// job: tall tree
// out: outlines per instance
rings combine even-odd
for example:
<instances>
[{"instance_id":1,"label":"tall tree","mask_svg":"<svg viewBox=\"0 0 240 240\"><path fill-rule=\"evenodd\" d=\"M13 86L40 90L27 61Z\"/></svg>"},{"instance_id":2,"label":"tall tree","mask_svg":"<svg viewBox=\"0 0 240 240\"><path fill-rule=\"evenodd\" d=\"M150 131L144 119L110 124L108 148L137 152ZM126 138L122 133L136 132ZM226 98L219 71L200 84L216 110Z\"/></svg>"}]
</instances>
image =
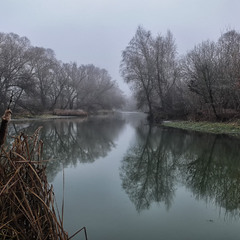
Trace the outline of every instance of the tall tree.
<instances>
[{"instance_id":1,"label":"tall tree","mask_svg":"<svg viewBox=\"0 0 240 240\"><path fill-rule=\"evenodd\" d=\"M153 40L154 58L154 65L155 69L154 84L156 87L155 89L157 93L158 99L158 103L157 108L164 112L168 113L173 110L173 106L175 101L176 95L176 82L179 77L179 71L177 59L176 45L172 34L169 30L165 36L161 36L160 34Z\"/></svg>"},{"instance_id":2,"label":"tall tree","mask_svg":"<svg viewBox=\"0 0 240 240\"><path fill-rule=\"evenodd\" d=\"M212 112L217 119L219 118L217 111L217 103L218 105L217 97L218 77L218 73L217 48L215 43L210 41L205 41L198 45L191 51L187 54L183 63L182 67L182 71L184 79L187 83L190 91L191 91L200 97L206 107L212 110Z\"/></svg>"},{"instance_id":3,"label":"tall tree","mask_svg":"<svg viewBox=\"0 0 240 240\"><path fill-rule=\"evenodd\" d=\"M179 101L177 98L178 94L177 92L176 81L179 77L179 69L177 59L176 45L171 32L167 32L166 36L161 36L160 34L155 38L151 35L150 31L146 31L142 27L138 27L135 35L122 54L122 60L120 68L121 73L125 81L130 84L137 100L138 106L139 108L147 106L148 108L149 116L151 120L156 119L161 111L161 116L167 115L173 111L175 111L176 105Z\"/></svg>"},{"instance_id":4,"label":"tall tree","mask_svg":"<svg viewBox=\"0 0 240 240\"><path fill-rule=\"evenodd\" d=\"M153 83L154 73L154 51L152 47L152 37L150 31L147 31L140 26L139 26L134 37L132 39L126 48L122 53L122 60L120 68L120 71L123 77L126 82L131 84L131 87L137 99L139 108L143 108L147 105L150 118L154 117L153 116L153 109L154 87Z\"/></svg>"},{"instance_id":5,"label":"tall tree","mask_svg":"<svg viewBox=\"0 0 240 240\"><path fill-rule=\"evenodd\" d=\"M0 92L1 110L6 109L7 104L12 91L15 95L19 95L19 88L21 88L21 80L25 80L28 75L29 68L27 66L29 62L29 56L28 51L30 47L30 41L25 37L19 37L17 34L11 33L10 34L0 33L0 87L1 91Z\"/></svg>"},{"instance_id":6,"label":"tall tree","mask_svg":"<svg viewBox=\"0 0 240 240\"><path fill-rule=\"evenodd\" d=\"M230 30L223 34L222 34L217 43L218 44L219 62L219 85L218 83L219 88L218 93L221 100L221 104L223 109L231 109L240 110L240 34L234 30Z\"/></svg>"}]
</instances>

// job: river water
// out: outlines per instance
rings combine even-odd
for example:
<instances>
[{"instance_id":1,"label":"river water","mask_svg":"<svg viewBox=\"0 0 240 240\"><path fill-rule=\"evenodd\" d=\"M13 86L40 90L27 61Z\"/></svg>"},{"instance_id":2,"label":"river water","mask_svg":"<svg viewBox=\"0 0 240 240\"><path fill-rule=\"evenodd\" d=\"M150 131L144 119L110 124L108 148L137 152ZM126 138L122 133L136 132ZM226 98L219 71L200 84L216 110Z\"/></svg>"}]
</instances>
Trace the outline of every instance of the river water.
<instances>
[{"instance_id":1,"label":"river water","mask_svg":"<svg viewBox=\"0 0 240 240\"><path fill-rule=\"evenodd\" d=\"M40 125L42 127L40 136L44 143L44 158L49 160L47 171L49 182L53 185L59 209L64 195L64 226L70 235L85 225L90 240L121 240L126 239L137 240L198 240L235 240L240 239L240 159L239 154L240 140L223 136L190 132L162 127L150 127L145 120L145 115L140 113L117 113L110 116L90 117L86 119L58 119L41 121L13 121L9 128L9 135L15 135L21 131L31 135ZM73 239L85 239L81 232Z\"/></svg>"}]
</instances>

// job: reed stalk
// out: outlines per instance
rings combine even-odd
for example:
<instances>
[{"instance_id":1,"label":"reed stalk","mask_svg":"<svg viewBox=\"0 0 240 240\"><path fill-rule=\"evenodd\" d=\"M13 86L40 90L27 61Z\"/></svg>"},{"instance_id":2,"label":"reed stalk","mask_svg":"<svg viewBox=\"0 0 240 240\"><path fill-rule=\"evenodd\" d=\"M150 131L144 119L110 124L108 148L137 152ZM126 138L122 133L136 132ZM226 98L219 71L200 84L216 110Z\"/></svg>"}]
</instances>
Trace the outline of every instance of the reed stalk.
<instances>
[{"instance_id":1,"label":"reed stalk","mask_svg":"<svg viewBox=\"0 0 240 240\"><path fill-rule=\"evenodd\" d=\"M0 156L0 239L26 240L26 239L49 240L66 240L70 239L63 228L63 221L57 213L58 212L55 208L53 187L48 184L46 173L46 161L42 161L42 156L43 142L39 138L39 134L40 128L36 130L32 136L21 135L14 137L11 147L6 147L3 145L6 133L7 125L10 118L6 119L2 118L2 121L5 121L0 137L2 137L1 141ZM87 240L86 230L84 226L85 237ZM8 116L12 112L7 112Z\"/></svg>"}]
</instances>

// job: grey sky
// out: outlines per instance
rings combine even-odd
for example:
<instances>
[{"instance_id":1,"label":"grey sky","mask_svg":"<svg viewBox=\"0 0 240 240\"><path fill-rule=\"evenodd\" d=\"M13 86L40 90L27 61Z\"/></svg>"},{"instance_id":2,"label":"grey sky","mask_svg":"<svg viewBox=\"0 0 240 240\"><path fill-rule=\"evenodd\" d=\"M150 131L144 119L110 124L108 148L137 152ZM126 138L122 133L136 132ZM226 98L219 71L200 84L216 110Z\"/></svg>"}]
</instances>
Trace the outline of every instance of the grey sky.
<instances>
[{"instance_id":1,"label":"grey sky","mask_svg":"<svg viewBox=\"0 0 240 240\"><path fill-rule=\"evenodd\" d=\"M217 40L221 33L228 28L240 30L240 0L0 0L0 32L8 33L13 32L21 36L26 36L31 41L32 45L50 48L54 50L58 59L64 62L76 61L79 65L91 63L101 68L105 68L118 83L121 88L128 94L129 92L128 88L119 75L119 66L121 59L121 52L127 45L135 33L138 25L142 25L146 30L150 30L154 36L158 33L165 34L168 29L172 32L176 40L179 53L184 54L196 44L208 39L213 40Z\"/></svg>"}]
</instances>

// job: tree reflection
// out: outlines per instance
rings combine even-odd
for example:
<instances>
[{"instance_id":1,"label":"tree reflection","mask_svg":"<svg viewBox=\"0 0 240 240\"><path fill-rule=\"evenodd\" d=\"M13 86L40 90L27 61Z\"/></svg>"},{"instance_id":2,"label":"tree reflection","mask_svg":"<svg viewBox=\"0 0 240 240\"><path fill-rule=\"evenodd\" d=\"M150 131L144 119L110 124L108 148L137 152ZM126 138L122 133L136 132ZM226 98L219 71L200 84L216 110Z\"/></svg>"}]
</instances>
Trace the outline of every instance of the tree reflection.
<instances>
[{"instance_id":1,"label":"tree reflection","mask_svg":"<svg viewBox=\"0 0 240 240\"><path fill-rule=\"evenodd\" d=\"M44 158L52 160L48 163L48 175L51 181L58 172L64 167L71 165L75 165L79 162L84 163L94 162L98 158L106 156L115 146L115 140L119 135L126 121L136 129L135 139L133 143L129 148L121 164L120 175L122 182L122 186L135 206L138 211L150 208L152 203L164 204L168 210L173 203L175 191L180 183L190 190L197 199L203 199L207 202L214 202L217 207L226 209L226 213L230 216L240 216L240 159L238 154L240 141L222 136L212 135L182 131L174 129L150 127L139 122L139 127L135 126L136 122L132 115L128 115L128 118L120 118L119 116L111 118L90 118L86 121L81 119L60 119L44 121L12 122L9 129L9 135L15 135L20 132L25 132L30 136L39 126L43 126L40 136L44 143Z\"/></svg>"},{"instance_id":2,"label":"tree reflection","mask_svg":"<svg viewBox=\"0 0 240 240\"><path fill-rule=\"evenodd\" d=\"M172 129L158 129L144 126L146 127L138 127L136 131L136 138L135 142L129 149L122 162L120 175L122 180L122 186L135 206L138 211L149 208L152 202L160 203L164 203L167 209L170 207L174 199L174 194L175 190L180 183L184 185L193 192L196 199L203 199L207 202L214 202L217 207L226 209L226 213L232 216L240 216L240 159L238 153L240 144L239 140L228 138L224 136L193 133Z\"/></svg>"},{"instance_id":3,"label":"tree reflection","mask_svg":"<svg viewBox=\"0 0 240 240\"><path fill-rule=\"evenodd\" d=\"M187 187L191 189L197 199L205 199L206 202L215 201L215 204L226 209L226 213L233 216L239 216L240 212L240 160L237 154L239 147L239 141L221 136L210 135L208 136L201 137L201 145L198 147L199 141L193 140L191 144L191 150L183 155L185 162L181 167L182 171L182 176L186 176L184 180Z\"/></svg>"},{"instance_id":4,"label":"tree reflection","mask_svg":"<svg viewBox=\"0 0 240 240\"><path fill-rule=\"evenodd\" d=\"M158 202L156 203L164 202L168 209L171 205L174 194L174 186L176 179L176 157L170 152L171 145L164 144L169 141L163 131L159 138L159 129L148 127L139 127L137 130L136 144L129 149L123 160L120 174L122 181L122 185L125 190L136 207L138 211L149 208L152 202Z\"/></svg>"},{"instance_id":5,"label":"tree reflection","mask_svg":"<svg viewBox=\"0 0 240 240\"><path fill-rule=\"evenodd\" d=\"M59 119L44 121L31 121L23 123L21 122L13 122L9 130L10 130L9 135L15 135L21 132L25 132L29 135L33 133L39 126L43 126L40 137L43 141L44 145L44 158L50 160L48 164L47 171L51 181L54 177L64 167L71 165L75 165L79 162L84 163L90 163L101 157L105 157L111 149L115 147L115 141L124 125L124 120L108 117L100 117L98 118L89 118L87 121L82 119Z\"/></svg>"}]
</instances>

